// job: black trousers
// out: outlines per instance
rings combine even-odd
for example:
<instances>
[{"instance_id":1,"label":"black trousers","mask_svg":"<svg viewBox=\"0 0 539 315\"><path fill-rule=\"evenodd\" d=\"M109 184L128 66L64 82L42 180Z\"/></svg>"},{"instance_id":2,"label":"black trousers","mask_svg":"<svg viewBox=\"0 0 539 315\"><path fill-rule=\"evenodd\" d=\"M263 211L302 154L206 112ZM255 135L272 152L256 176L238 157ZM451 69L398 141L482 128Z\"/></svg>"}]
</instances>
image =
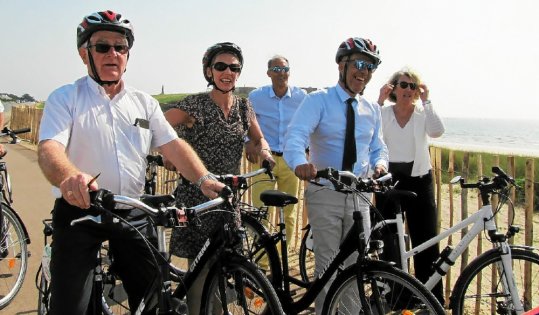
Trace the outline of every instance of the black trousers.
<instances>
[{"instance_id":1,"label":"black trousers","mask_svg":"<svg viewBox=\"0 0 539 315\"><path fill-rule=\"evenodd\" d=\"M428 174L418 177L407 176L392 172L394 181L399 181L396 189L412 191L416 193L417 197L402 201L401 205L407 224L410 236L412 247L417 246L437 235L437 212L434 193L432 172L430 170ZM440 252L439 243L414 256L414 266L416 278L422 282L425 283L434 271L432 267L434 261L438 258ZM398 245L392 238L392 233L396 233L396 229L390 233L385 233L384 250L388 257L394 257L398 250ZM376 200L377 206L381 211L385 219L395 218L394 212L390 211L392 206L388 204L383 196L377 195ZM443 305L443 289L441 280L432 290L433 293Z\"/></svg>"},{"instance_id":2,"label":"black trousers","mask_svg":"<svg viewBox=\"0 0 539 315\"><path fill-rule=\"evenodd\" d=\"M70 205L62 199L57 199L53 212L53 222L54 230L52 238L51 269L51 314L86 314L90 300L93 282L93 271L97 264L97 253L103 241L109 240L110 249L114 258L114 268L121 279L129 298L129 305L132 311L137 308L148 289L157 278L157 268L152 257L151 252L138 233L124 223L107 223L97 224L93 222L80 223L74 226L70 226L71 220L89 214L96 214L94 209L85 210ZM152 243L156 243L155 231L152 226L138 210L130 210L123 214L124 218L137 227L142 234L150 238Z\"/></svg>"}]
</instances>

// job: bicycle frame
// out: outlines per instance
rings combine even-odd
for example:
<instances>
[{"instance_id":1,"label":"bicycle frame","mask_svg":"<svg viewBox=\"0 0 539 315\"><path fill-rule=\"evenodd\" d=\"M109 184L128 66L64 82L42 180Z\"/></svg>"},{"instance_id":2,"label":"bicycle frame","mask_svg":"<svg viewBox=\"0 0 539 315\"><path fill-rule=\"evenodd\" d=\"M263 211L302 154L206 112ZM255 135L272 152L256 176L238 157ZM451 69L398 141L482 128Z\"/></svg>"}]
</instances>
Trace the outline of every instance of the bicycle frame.
<instances>
[{"instance_id":1,"label":"bicycle frame","mask_svg":"<svg viewBox=\"0 0 539 315\"><path fill-rule=\"evenodd\" d=\"M313 303L315 299L334 274L353 253L358 252L357 265L362 266L368 264L369 260L366 257L366 243L370 230L364 226L363 215L359 210L359 197L353 192L353 197L354 211L353 215L354 223L337 249L328 261L325 267L316 278L310 283L306 283L290 276L288 271L285 230L284 222L279 223L279 228L278 232L272 235L265 240L274 243L281 242L281 261L283 269L283 276L281 283L281 287L277 292L279 295L290 296L290 284L291 282L307 288L305 294L297 300L285 300L281 298L281 302L285 311L289 314L296 314L306 309ZM281 221L284 217L281 212ZM279 207L282 213L283 208ZM280 206L276 205L271 204L271 206ZM366 301L361 302L366 304Z\"/></svg>"},{"instance_id":2,"label":"bicycle frame","mask_svg":"<svg viewBox=\"0 0 539 315\"><path fill-rule=\"evenodd\" d=\"M446 258L441 260L441 264L429 278L425 285L430 291L439 282L456 260L465 250L476 236L480 234L483 230L487 231L489 235L493 235L497 230L491 205L488 198L483 198L484 204L478 211L427 241L409 250L405 250L404 225L402 212L399 208L394 219L389 219L380 221L374 226L373 230L377 230L388 224L396 224L402 269L408 271L408 260L415 255L436 244L450 235L462 230L473 224L469 230L455 246L450 252ZM517 311L523 312L524 308L519 298L518 291L514 279L512 265L511 250L507 241L504 241L495 243L502 252L502 263L505 276L501 277L503 286L506 291L510 292L512 300Z\"/></svg>"}]
</instances>

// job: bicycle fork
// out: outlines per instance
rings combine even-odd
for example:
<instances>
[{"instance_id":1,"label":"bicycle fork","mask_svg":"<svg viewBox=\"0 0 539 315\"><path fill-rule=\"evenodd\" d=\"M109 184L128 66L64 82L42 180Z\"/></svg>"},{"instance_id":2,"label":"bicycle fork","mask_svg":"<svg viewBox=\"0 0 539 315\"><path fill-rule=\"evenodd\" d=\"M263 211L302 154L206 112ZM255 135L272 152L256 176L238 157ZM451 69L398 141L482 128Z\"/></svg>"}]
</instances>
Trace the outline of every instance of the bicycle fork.
<instances>
[{"instance_id":1,"label":"bicycle fork","mask_svg":"<svg viewBox=\"0 0 539 315\"><path fill-rule=\"evenodd\" d=\"M501 254L501 262L496 263L502 287L504 292L508 293L509 297L512 302L516 314L520 314L524 313L524 308L520 299L518 289L516 285L515 279L512 266L512 258L510 246L507 242L501 242L500 245L499 250Z\"/></svg>"}]
</instances>

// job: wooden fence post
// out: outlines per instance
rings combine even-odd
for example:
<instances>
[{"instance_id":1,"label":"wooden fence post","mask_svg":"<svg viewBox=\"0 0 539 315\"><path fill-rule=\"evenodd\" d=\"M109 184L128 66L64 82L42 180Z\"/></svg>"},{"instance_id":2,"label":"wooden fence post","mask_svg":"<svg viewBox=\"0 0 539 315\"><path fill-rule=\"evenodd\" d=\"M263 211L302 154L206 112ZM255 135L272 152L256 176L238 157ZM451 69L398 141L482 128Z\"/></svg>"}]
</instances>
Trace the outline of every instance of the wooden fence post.
<instances>
[{"instance_id":1,"label":"wooden fence post","mask_svg":"<svg viewBox=\"0 0 539 315\"><path fill-rule=\"evenodd\" d=\"M461 220L468 217L468 189L461 189ZM465 179L469 177L469 168L470 156L469 152L463 152L462 171L462 175ZM461 259L461 273L468 264L469 251L467 247L463 252ZM466 226L461 232L461 238L465 236L468 231L468 229Z\"/></svg>"}]
</instances>

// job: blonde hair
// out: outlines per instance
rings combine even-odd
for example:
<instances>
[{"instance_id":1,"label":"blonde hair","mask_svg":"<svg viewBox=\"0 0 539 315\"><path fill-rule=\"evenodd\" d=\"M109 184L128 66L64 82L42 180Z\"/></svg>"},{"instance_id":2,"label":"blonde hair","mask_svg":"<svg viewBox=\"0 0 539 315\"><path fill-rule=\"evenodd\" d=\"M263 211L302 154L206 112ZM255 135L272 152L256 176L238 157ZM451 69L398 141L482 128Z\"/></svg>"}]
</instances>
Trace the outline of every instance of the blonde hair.
<instances>
[{"instance_id":1,"label":"blonde hair","mask_svg":"<svg viewBox=\"0 0 539 315\"><path fill-rule=\"evenodd\" d=\"M404 68L404 69L398 71L393 74L388 81L388 83L396 87L397 84L400 77L405 76L412 80L412 82L416 84L416 88L414 100L415 102L419 97L420 93L419 92L419 85L423 83L422 82L420 76L414 71L408 68ZM396 96L394 92L391 92L388 98L392 102L396 103Z\"/></svg>"}]
</instances>

